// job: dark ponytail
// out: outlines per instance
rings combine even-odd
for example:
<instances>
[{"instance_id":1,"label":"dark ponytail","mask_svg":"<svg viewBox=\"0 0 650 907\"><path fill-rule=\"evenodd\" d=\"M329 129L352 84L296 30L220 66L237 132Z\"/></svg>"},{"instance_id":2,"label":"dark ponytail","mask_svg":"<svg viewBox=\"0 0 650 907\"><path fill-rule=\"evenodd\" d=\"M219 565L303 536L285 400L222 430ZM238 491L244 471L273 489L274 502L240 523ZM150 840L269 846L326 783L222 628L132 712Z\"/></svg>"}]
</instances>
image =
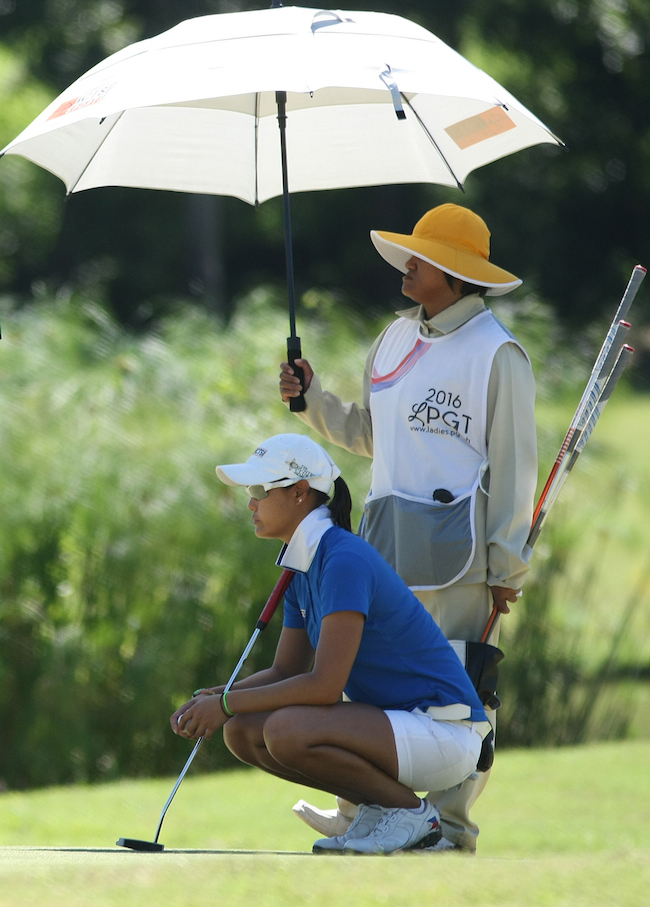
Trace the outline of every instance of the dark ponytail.
<instances>
[{"instance_id":1,"label":"dark ponytail","mask_svg":"<svg viewBox=\"0 0 650 907\"><path fill-rule=\"evenodd\" d=\"M352 500L348 486L340 475L334 482L334 493L331 499L327 505L331 514L333 522L348 531L352 532L351 519Z\"/></svg>"},{"instance_id":2,"label":"dark ponytail","mask_svg":"<svg viewBox=\"0 0 650 907\"><path fill-rule=\"evenodd\" d=\"M334 524L339 526L348 531L352 532L351 519L352 500L349 489L343 478L339 476L334 483L334 489L332 497L328 501L328 496L322 492L312 489L319 499L319 503L326 504L330 511L331 517Z\"/></svg>"}]
</instances>

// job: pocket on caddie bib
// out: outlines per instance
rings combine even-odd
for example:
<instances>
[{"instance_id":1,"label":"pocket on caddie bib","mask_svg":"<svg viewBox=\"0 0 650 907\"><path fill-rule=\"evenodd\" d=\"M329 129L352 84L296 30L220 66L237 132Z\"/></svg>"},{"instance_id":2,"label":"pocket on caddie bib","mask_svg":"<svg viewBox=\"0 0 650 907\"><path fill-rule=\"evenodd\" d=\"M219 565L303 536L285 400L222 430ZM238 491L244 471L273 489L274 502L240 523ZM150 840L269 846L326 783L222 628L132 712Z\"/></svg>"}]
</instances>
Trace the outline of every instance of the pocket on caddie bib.
<instances>
[{"instance_id":1,"label":"pocket on caddie bib","mask_svg":"<svg viewBox=\"0 0 650 907\"><path fill-rule=\"evenodd\" d=\"M474 514L474 494L456 500L448 504L419 502L392 495L369 501L366 505L358 533L377 549L410 588L442 588L456 581L468 570L473 558L475 547Z\"/></svg>"}]
</instances>

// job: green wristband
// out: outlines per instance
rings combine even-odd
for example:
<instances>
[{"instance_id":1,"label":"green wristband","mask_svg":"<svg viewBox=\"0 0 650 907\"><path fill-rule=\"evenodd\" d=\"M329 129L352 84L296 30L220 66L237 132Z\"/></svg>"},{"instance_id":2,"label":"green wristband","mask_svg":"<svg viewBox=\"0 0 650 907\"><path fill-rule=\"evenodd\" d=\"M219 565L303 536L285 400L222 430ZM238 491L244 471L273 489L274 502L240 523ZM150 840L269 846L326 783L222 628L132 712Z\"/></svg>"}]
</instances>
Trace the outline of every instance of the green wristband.
<instances>
[{"instance_id":1,"label":"green wristband","mask_svg":"<svg viewBox=\"0 0 650 907\"><path fill-rule=\"evenodd\" d=\"M226 692L224 691L221 696L221 701L220 699L221 706L225 714L229 717L233 717L234 713L230 711L227 705L226 696Z\"/></svg>"}]
</instances>

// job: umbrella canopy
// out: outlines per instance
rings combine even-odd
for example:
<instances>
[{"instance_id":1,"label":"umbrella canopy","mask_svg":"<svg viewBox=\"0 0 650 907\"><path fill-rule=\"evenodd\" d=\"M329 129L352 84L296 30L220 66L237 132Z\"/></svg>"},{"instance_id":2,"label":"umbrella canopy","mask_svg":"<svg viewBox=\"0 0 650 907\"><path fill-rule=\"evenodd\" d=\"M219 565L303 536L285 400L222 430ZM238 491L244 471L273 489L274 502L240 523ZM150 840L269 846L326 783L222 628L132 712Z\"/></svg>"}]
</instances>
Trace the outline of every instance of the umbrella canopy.
<instances>
[{"instance_id":1,"label":"umbrella canopy","mask_svg":"<svg viewBox=\"0 0 650 907\"><path fill-rule=\"evenodd\" d=\"M62 178L69 193L110 185L230 195L256 205L283 192L276 92L286 92L288 173L290 192L409 182L460 185L473 169L534 144L560 141L505 89L425 29L401 17L378 13L283 7L265 10L213 15L185 21L161 35L127 47L91 69L68 88L1 153L22 155Z\"/></svg>"},{"instance_id":2,"label":"umbrella canopy","mask_svg":"<svg viewBox=\"0 0 650 907\"><path fill-rule=\"evenodd\" d=\"M296 329L289 192L413 182L460 186L471 170L533 144L561 142L506 90L425 29L401 17L387 14L285 7L275 5L267 10L213 15L185 21L161 35L129 46L91 69L68 88L0 154L19 154L61 177L69 193L102 186L125 186L233 196L255 205L282 193L284 204L290 333L287 352L292 366L302 355ZM291 399L292 410L305 409L303 397Z\"/></svg>"}]
</instances>

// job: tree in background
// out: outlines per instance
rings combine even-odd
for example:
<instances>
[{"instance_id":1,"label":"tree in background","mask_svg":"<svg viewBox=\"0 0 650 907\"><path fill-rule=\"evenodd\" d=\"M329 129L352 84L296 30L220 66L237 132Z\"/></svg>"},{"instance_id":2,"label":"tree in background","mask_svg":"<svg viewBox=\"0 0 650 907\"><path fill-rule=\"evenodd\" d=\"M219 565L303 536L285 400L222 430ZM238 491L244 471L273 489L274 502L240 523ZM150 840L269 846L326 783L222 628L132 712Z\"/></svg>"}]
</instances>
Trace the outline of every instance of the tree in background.
<instances>
[{"instance_id":1,"label":"tree in background","mask_svg":"<svg viewBox=\"0 0 650 907\"><path fill-rule=\"evenodd\" d=\"M632 267L639 261L647 265L650 234L646 215L650 185L650 7L642 0L535 0L473 0L465 17L459 50L497 78L514 87L515 94L560 136L567 146L566 154L540 148L536 167L526 154L511 156L476 175L481 206L497 219L504 257L517 273L532 277L538 289L573 326L590 322L606 301L618 298Z\"/></svg>"},{"instance_id":2,"label":"tree in background","mask_svg":"<svg viewBox=\"0 0 650 907\"><path fill-rule=\"evenodd\" d=\"M458 191L429 186L383 187L297 195L293 203L298 290L323 285L362 310L385 310L398 293L368 242L368 230L376 227L407 231L425 208L443 201L466 203L484 215L497 238L493 255L519 274L573 326L593 320L617 298L633 264L646 259L650 236L646 214L650 191L650 6L643 0L461 0L453 4L416 0L398 5L385 2L366 4L351 0L339 6L398 13L421 23L507 86L566 142L567 153L546 145L518 153L469 175L464 198ZM121 322L146 325L179 296L193 296L229 317L238 297L260 283L284 283L284 260L280 202L272 199L256 211L238 200L121 189L99 189L72 197L64 207L60 182L12 159L0 162L0 203L4 240L0 240L2 289L27 295L35 278L56 286L69 282L106 294ZM19 100L35 90L53 96L91 65L127 44L155 34L188 17L260 7L259 3L189 0L182 5L165 0L0 0L0 40L23 76L0 90L14 102L12 119L0 118L0 140L10 140L31 118L34 107ZM18 205L8 185L13 179L25 187Z\"/></svg>"}]
</instances>

